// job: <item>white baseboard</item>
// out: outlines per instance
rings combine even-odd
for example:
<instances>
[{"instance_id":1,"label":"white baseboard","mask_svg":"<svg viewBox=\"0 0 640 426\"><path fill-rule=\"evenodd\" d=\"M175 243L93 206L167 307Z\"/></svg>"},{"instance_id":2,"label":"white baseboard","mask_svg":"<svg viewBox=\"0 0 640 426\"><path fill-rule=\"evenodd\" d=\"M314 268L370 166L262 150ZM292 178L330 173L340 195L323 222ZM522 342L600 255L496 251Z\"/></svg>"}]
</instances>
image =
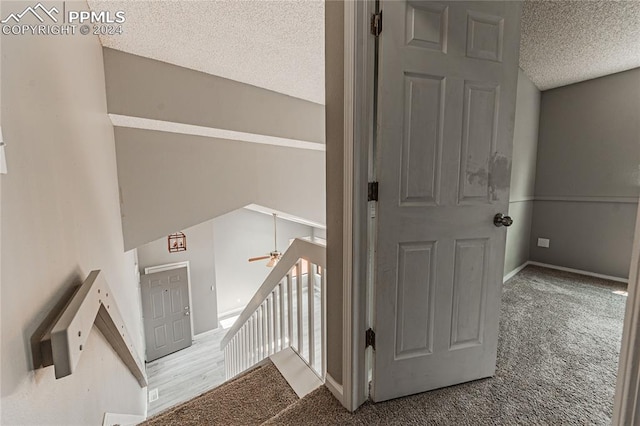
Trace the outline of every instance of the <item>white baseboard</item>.
<instances>
[{"instance_id":1,"label":"white baseboard","mask_svg":"<svg viewBox=\"0 0 640 426\"><path fill-rule=\"evenodd\" d=\"M624 278L606 275L582 270L553 265L534 261L528 261L526 265L532 265L552 269L584 275L614 281L624 283L628 283L628 279Z\"/></svg>"},{"instance_id":2,"label":"white baseboard","mask_svg":"<svg viewBox=\"0 0 640 426\"><path fill-rule=\"evenodd\" d=\"M325 385L339 402L343 403L343 386L337 383L337 381L328 373L326 373L325 381Z\"/></svg>"},{"instance_id":3,"label":"white baseboard","mask_svg":"<svg viewBox=\"0 0 640 426\"><path fill-rule=\"evenodd\" d=\"M116 425L125 426L136 425L145 421L147 417L139 415L122 414L110 413L105 413L103 421L103 426L118 426Z\"/></svg>"},{"instance_id":4,"label":"white baseboard","mask_svg":"<svg viewBox=\"0 0 640 426\"><path fill-rule=\"evenodd\" d=\"M602 274L592 272L588 271L565 267L534 261L528 261L506 274L503 278L503 283L507 281L529 265L537 266L567 272L609 280L624 283L628 283L628 279Z\"/></svg>"},{"instance_id":5,"label":"white baseboard","mask_svg":"<svg viewBox=\"0 0 640 426\"><path fill-rule=\"evenodd\" d=\"M531 263L527 261L524 263L505 275L503 278L503 283L504 283L514 276Z\"/></svg>"}]
</instances>

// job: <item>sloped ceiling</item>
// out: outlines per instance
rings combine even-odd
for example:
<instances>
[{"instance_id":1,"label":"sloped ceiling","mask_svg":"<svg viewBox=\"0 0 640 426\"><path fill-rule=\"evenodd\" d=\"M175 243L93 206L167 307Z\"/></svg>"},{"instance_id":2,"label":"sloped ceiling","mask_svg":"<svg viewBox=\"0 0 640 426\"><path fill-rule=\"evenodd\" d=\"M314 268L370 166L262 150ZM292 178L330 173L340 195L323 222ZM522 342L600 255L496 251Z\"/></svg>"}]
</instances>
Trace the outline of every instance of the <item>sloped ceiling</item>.
<instances>
[{"instance_id":1,"label":"sloped ceiling","mask_svg":"<svg viewBox=\"0 0 640 426\"><path fill-rule=\"evenodd\" d=\"M526 0L523 9L520 66L537 87L542 90L558 87L634 68L640 67L640 1L589 1L585 0L573 1L538 1Z\"/></svg>"},{"instance_id":2,"label":"sloped ceiling","mask_svg":"<svg viewBox=\"0 0 640 426\"><path fill-rule=\"evenodd\" d=\"M91 10L125 11L126 21L123 25L124 33L100 37L103 46L166 62L271 90L324 105L324 0L288 0L156 1L88 0Z\"/></svg>"}]
</instances>

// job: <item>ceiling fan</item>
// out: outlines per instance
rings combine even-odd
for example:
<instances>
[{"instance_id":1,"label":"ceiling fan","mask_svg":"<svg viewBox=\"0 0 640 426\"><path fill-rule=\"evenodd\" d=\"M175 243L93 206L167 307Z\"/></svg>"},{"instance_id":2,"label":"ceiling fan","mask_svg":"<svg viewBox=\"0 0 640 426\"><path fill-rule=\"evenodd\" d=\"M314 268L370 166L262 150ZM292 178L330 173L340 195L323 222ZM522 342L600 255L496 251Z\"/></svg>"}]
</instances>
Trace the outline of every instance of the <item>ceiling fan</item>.
<instances>
[{"instance_id":1,"label":"ceiling fan","mask_svg":"<svg viewBox=\"0 0 640 426\"><path fill-rule=\"evenodd\" d=\"M269 259L268 263L265 265L268 267L272 267L276 265L282 256L282 253L277 250L277 217L276 213L273 213L274 227L274 250L267 254L269 255L250 258L247 260L250 262Z\"/></svg>"}]
</instances>

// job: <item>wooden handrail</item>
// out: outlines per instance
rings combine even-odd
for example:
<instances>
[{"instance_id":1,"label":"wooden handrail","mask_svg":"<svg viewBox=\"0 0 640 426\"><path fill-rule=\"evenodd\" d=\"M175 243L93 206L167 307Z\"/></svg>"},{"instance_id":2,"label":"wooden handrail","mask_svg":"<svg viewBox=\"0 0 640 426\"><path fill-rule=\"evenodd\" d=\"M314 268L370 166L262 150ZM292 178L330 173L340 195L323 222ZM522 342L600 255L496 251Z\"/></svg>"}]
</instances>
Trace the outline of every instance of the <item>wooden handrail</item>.
<instances>
[{"instance_id":1,"label":"wooden handrail","mask_svg":"<svg viewBox=\"0 0 640 426\"><path fill-rule=\"evenodd\" d=\"M299 259L303 259L321 267L326 269L326 250L324 245L297 238L284 253L280 260L273 268L261 286L254 295L233 325L229 330L221 342L220 347L222 351L229 342L245 323L262 304L275 288L286 276L294 266L298 263Z\"/></svg>"},{"instance_id":2,"label":"wooden handrail","mask_svg":"<svg viewBox=\"0 0 640 426\"><path fill-rule=\"evenodd\" d=\"M53 365L56 379L67 376L73 373L84 350L90 331L95 324L118 355L137 380L141 387L147 386L144 364L137 355L121 314L111 291L99 269L91 272L85 281L73 294L61 313L54 318L40 338L33 341L31 345L38 345L31 350L40 356L34 358L35 368Z\"/></svg>"}]
</instances>

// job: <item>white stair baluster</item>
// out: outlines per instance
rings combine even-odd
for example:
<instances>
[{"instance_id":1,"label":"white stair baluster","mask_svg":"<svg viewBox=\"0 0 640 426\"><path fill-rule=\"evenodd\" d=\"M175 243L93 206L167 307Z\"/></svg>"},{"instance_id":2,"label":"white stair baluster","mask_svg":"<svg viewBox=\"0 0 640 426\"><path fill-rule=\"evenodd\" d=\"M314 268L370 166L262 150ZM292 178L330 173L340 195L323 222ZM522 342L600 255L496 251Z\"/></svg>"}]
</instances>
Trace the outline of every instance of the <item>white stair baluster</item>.
<instances>
[{"instance_id":1,"label":"white stair baluster","mask_svg":"<svg viewBox=\"0 0 640 426\"><path fill-rule=\"evenodd\" d=\"M276 343L277 345L276 330L277 319L276 314L276 307L275 290L271 294L270 305L271 315L270 328L272 332L271 337L271 354L277 352Z\"/></svg>"},{"instance_id":2,"label":"white stair baluster","mask_svg":"<svg viewBox=\"0 0 640 426\"><path fill-rule=\"evenodd\" d=\"M238 372L238 339L236 338L237 339L233 339L233 374L234 376L239 373Z\"/></svg>"},{"instance_id":3,"label":"white stair baluster","mask_svg":"<svg viewBox=\"0 0 640 426\"><path fill-rule=\"evenodd\" d=\"M272 351L273 345L273 336L271 328L273 312L272 311L272 305L271 301L272 299L272 295L268 296L265 302L266 306L267 318L266 324L267 344L267 356L269 356L274 352Z\"/></svg>"},{"instance_id":4,"label":"white stair baluster","mask_svg":"<svg viewBox=\"0 0 640 426\"><path fill-rule=\"evenodd\" d=\"M236 341L237 351L237 369L236 374L239 374L242 370L242 353L241 338L241 334L238 334L237 337Z\"/></svg>"},{"instance_id":5,"label":"white stair baluster","mask_svg":"<svg viewBox=\"0 0 640 426\"><path fill-rule=\"evenodd\" d=\"M233 359L232 368L232 376L235 376L237 373L237 353L236 340L234 339L232 346L232 354L233 352L232 361Z\"/></svg>"},{"instance_id":6,"label":"white stair baluster","mask_svg":"<svg viewBox=\"0 0 640 426\"><path fill-rule=\"evenodd\" d=\"M238 373L242 371L242 329L240 329L237 335L238 359L237 371Z\"/></svg>"},{"instance_id":7,"label":"white stair baluster","mask_svg":"<svg viewBox=\"0 0 640 426\"><path fill-rule=\"evenodd\" d=\"M258 362L262 360L263 353L262 348L263 342L262 335L261 330L262 332L262 315L261 306L260 306L257 311L257 328L256 333L257 331L257 340L258 344L257 357Z\"/></svg>"},{"instance_id":8,"label":"white stair baluster","mask_svg":"<svg viewBox=\"0 0 640 426\"><path fill-rule=\"evenodd\" d=\"M252 366L253 364L253 352L251 352L251 349L253 345L253 340L251 340L251 331L252 333L251 324L251 318L249 318L245 326L246 330L247 354L247 368Z\"/></svg>"},{"instance_id":9,"label":"white stair baluster","mask_svg":"<svg viewBox=\"0 0 640 426\"><path fill-rule=\"evenodd\" d=\"M243 371L247 369L247 354L246 349L244 344L245 340L244 341L245 335L244 336L245 330L243 326L240 330L240 371Z\"/></svg>"},{"instance_id":10,"label":"white stair baluster","mask_svg":"<svg viewBox=\"0 0 640 426\"><path fill-rule=\"evenodd\" d=\"M229 377L228 360L228 346L225 346L224 350L224 354L225 372L225 376L228 381Z\"/></svg>"},{"instance_id":11,"label":"white stair baluster","mask_svg":"<svg viewBox=\"0 0 640 426\"><path fill-rule=\"evenodd\" d=\"M237 353L236 348L236 343L235 336L231 343L232 357L232 377L236 375L236 357Z\"/></svg>"},{"instance_id":12,"label":"white stair baluster","mask_svg":"<svg viewBox=\"0 0 640 426\"><path fill-rule=\"evenodd\" d=\"M262 348L262 355L261 359L264 359L268 357L268 353L267 330L267 326L268 322L266 310L266 304L264 301L261 306L262 324L261 335L263 343Z\"/></svg>"},{"instance_id":13,"label":"white stair baluster","mask_svg":"<svg viewBox=\"0 0 640 426\"><path fill-rule=\"evenodd\" d=\"M281 350L280 345L280 328L279 330L281 312L279 310L279 298L278 287L276 287L273 292L273 301L274 323L274 352L278 352Z\"/></svg>"},{"instance_id":14,"label":"white stair baluster","mask_svg":"<svg viewBox=\"0 0 640 426\"><path fill-rule=\"evenodd\" d=\"M255 312L254 314L251 318L251 333L252 355L252 364L256 364L258 362L256 353L257 349L257 345L256 326L256 317Z\"/></svg>"},{"instance_id":15,"label":"white stair baluster","mask_svg":"<svg viewBox=\"0 0 640 426\"><path fill-rule=\"evenodd\" d=\"M279 315L280 324L279 329L280 327L280 350L282 350L286 347L285 344L285 334L286 336L285 329L285 297L283 292L284 290L284 286L282 280L278 285L278 291L280 296L279 299L279 311L280 317Z\"/></svg>"},{"instance_id":16,"label":"white stair baluster","mask_svg":"<svg viewBox=\"0 0 640 426\"><path fill-rule=\"evenodd\" d=\"M298 352L301 356L303 353L304 342L303 337L303 298L302 293L303 289L302 282L302 262L298 261L296 268L296 272L297 312L297 334L298 332L297 345Z\"/></svg>"},{"instance_id":17,"label":"white stair baluster","mask_svg":"<svg viewBox=\"0 0 640 426\"><path fill-rule=\"evenodd\" d=\"M293 346L293 300L292 279L292 275L290 270L286 276L287 284L287 315L288 325L287 323L288 331L287 329L288 337L288 342L289 346Z\"/></svg>"},{"instance_id":18,"label":"white stair baluster","mask_svg":"<svg viewBox=\"0 0 640 426\"><path fill-rule=\"evenodd\" d=\"M243 358L242 354L243 350L242 345L242 329L240 329L238 335L237 334L238 356L238 372L241 372L243 369Z\"/></svg>"},{"instance_id":19,"label":"white stair baluster","mask_svg":"<svg viewBox=\"0 0 640 426\"><path fill-rule=\"evenodd\" d=\"M258 347L259 349L260 345L258 342L258 313L257 311L253 313L253 363L255 364L259 362L260 358L258 354Z\"/></svg>"},{"instance_id":20,"label":"white stair baluster","mask_svg":"<svg viewBox=\"0 0 640 426\"><path fill-rule=\"evenodd\" d=\"M243 370L245 370L250 367L249 359L249 355L248 334L248 327L245 325L242 330L243 330Z\"/></svg>"},{"instance_id":21,"label":"white stair baluster","mask_svg":"<svg viewBox=\"0 0 640 426\"><path fill-rule=\"evenodd\" d=\"M314 287L315 275L313 270L315 266L310 262L307 263L308 269L307 279L308 301L308 339L309 343L308 346L309 350L308 359L309 364L313 369L315 356L314 317L315 310L314 299Z\"/></svg>"},{"instance_id":22,"label":"white stair baluster","mask_svg":"<svg viewBox=\"0 0 640 426\"><path fill-rule=\"evenodd\" d=\"M234 342L235 352L235 368L234 375L237 375L240 371L240 355L239 340L237 334Z\"/></svg>"},{"instance_id":23,"label":"white stair baluster","mask_svg":"<svg viewBox=\"0 0 640 426\"><path fill-rule=\"evenodd\" d=\"M321 293L321 356L321 378L324 379L326 375L326 363L327 365L326 356L326 270L323 266L320 270L321 280L321 285L320 289Z\"/></svg>"}]
</instances>

